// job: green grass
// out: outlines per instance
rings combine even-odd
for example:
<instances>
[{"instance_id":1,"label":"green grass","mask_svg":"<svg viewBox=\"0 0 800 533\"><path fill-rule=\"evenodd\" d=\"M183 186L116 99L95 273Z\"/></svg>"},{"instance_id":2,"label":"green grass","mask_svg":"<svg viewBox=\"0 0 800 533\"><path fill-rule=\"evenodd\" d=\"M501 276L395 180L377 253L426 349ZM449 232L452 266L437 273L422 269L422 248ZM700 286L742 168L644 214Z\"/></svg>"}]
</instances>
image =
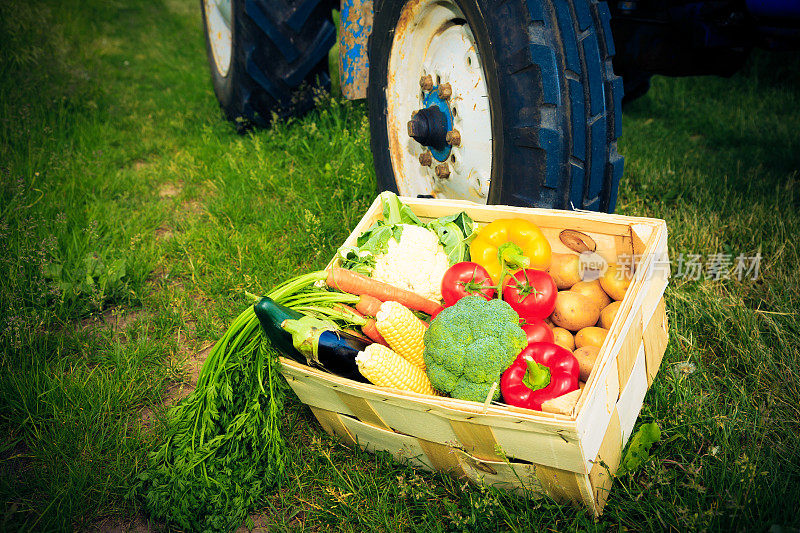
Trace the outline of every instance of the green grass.
<instances>
[{"instance_id":1,"label":"green grass","mask_svg":"<svg viewBox=\"0 0 800 533\"><path fill-rule=\"evenodd\" d=\"M160 442L162 403L189 374L190 366L248 302L242 292L262 293L289 276L323 266L375 195L365 104L324 100L311 115L241 137L222 118L210 87L197 5L173 1L49 1L0 3L0 234L5 252L0 258L0 432L8 436L0 446L0 530L86 529L140 512L128 490L148 451ZM535 502L461 484L443 475L419 474L382 456L352 450L324 434L307 408L290 396L286 412L290 481L263 504L254 521L269 530L491 531L500 530L664 529L763 530L773 525L800 527L794 503L800 500L800 368L798 266L800 135L800 61L790 55L757 53L735 78L656 79L649 95L627 108L620 148L627 160L617 212L667 219L671 255L725 253L763 256L759 281L674 279L667 292L671 334L663 367L645 401L640 421L657 421L665 434L642 469L616 482L603 517L596 523L584 512L543 500ZM680 361L695 364L695 373L680 373Z\"/></svg>"}]
</instances>

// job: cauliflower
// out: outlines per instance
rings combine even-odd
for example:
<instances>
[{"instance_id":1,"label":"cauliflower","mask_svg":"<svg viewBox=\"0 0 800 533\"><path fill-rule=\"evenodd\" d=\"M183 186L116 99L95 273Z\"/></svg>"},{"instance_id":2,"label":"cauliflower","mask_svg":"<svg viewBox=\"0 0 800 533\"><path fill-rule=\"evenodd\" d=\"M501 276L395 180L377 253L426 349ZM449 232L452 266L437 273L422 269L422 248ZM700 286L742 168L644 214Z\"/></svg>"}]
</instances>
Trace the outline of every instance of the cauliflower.
<instances>
[{"instance_id":1,"label":"cauliflower","mask_svg":"<svg viewBox=\"0 0 800 533\"><path fill-rule=\"evenodd\" d=\"M399 243L394 237L389 238L386 252L375 256L375 265L372 275L373 279L387 283L396 287L414 292L426 298L437 301L441 300L441 282L445 272L450 266L448 257L436 234L424 227L408 224L400 224L402 230Z\"/></svg>"},{"instance_id":2,"label":"cauliflower","mask_svg":"<svg viewBox=\"0 0 800 533\"><path fill-rule=\"evenodd\" d=\"M428 376L434 388L460 399L484 402L494 382L499 382L502 374L527 344L527 336L519 326L519 317L509 304L500 300L487 301L479 296L466 296L453 305L442 310L431 323L424 336L424 357ZM501 394L498 386L492 399L497 400Z\"/></svg>"}]
</instances>

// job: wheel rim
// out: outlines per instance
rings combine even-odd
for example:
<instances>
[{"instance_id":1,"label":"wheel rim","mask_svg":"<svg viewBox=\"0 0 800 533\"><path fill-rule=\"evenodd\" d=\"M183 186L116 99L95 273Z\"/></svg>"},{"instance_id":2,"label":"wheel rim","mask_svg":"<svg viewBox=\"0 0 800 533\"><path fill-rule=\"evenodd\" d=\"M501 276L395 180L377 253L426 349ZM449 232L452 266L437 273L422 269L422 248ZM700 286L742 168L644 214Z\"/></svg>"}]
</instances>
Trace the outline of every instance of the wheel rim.
<instances>
[{"instance_id":1,"label":"wheel rim","mask_svg":"<svg viewBox=\"0 0 800 533\"><path fill-rule=\"evenodd\" d=\"M492 138L491 117L485 73L474 36L460 8L451 0L410 0L403 9L396 29L388 65L387 96L387 127L391 159L396 182L401 195L462 199L485 204L489 193L492 159ZM443 148L423 136L412 137L422 119L415 113L432 106L439 108L451 132Z\"/></svg>"},{"instance_id":2,"label":"wheel rim","mask_svg":"<svg viewBox=\"0 0 800 533\"><path fill-rule=\"evenodd\" d=\"M231 6L231 0L204 0L204 7L206 19L206 29L216 68L220 75L226 77L230 68L232 55Z\"/></svg>"}]
</instances>

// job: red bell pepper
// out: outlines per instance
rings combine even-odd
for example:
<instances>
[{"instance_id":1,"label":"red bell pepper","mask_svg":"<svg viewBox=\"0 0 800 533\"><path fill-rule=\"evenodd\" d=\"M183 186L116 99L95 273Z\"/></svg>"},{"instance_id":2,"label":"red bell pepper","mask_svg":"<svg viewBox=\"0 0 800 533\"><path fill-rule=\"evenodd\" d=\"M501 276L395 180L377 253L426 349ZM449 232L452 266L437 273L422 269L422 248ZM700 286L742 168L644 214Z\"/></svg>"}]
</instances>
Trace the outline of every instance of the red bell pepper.
<instances>
[{"instance_id":1,"label":"red bell pepper","mask_svg":"<svg viewBox=\"0 0 800 533\"><path fill-rule=\"evenodd\" d=\"M517 357L510 367L503 373L500 384L503 397L506 403L514 406L536 410L541 410L542 403L578 389L580 370L578 361L569 351L555 344L546 342L536 342L528 345Z\"/></svg>"}]
</instances>

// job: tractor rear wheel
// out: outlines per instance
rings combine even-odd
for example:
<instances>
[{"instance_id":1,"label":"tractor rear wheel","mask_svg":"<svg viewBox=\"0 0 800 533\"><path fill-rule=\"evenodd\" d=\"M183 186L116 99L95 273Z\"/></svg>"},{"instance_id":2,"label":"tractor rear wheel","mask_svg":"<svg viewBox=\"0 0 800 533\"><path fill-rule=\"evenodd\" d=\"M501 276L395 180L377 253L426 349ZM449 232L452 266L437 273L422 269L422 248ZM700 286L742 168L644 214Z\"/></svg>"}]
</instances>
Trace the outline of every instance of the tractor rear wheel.
<instances>
[{"instance_id":1,"label":"tractor rear wheel","mask_svg":"<svg viewBox=\"0 0 800 533\"><path fill-rule=\"evenodd\" d=\"M336 38L329 4L320 0L200 0L205 31L207 55L216 96L226 117L237 124L239 130L244 131L253 125L266 126L275 114L279 119L301 114L313 106L313 88L318 87L329 88L330 81L327 71L327 55Z\"/></svg>"},{"instance_id":2,"label":"tractor rear wheel","mask_svg":"<svg viewBox=\"0 0 800 533\"><path fill-rule=\"evenodd\" d=\"M377 0L369 49L370 65L368 97L373 154L379 188L410 196L428 196L463 199L484 203L613 211L623 162L615 144L621 129L622 79L614 75L611 59L614 53L607 3L593 0Z\"/></svg>"}]
</instances>

